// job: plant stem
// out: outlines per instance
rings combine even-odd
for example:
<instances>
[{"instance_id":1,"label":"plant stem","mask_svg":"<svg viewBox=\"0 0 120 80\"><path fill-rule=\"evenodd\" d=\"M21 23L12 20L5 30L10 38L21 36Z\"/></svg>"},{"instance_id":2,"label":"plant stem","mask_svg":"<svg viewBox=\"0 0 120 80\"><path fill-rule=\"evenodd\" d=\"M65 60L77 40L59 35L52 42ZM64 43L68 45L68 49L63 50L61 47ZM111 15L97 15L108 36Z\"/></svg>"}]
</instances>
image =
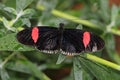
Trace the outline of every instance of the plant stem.
<instances>
[{"instance_id":1,"label":"plant stem","mask_svg":"<svg viewBox=\"0 0 120 80\"><path fill-rule=\"evenodd\" d=\"M86 54L86 57L91 60L94 61L95 61L102 64L112 68L120 71L120 65L118 65L109 61L103 59L96 56L90 54Z\"/></svg>"},{"instance_id":2,"label":"plant stem","mask_svg":"<svg viewBox=\"0 0 120 80\"><path fill-rule=\"evenodd\" d=\"M84 20L71 15L69 15L65 13L55 9L51 11L52 14L59 17L70 20L74 22L82 24L93 28L99 28L99 27L92 23L87 20ZM37 6L37 9L42 10L42 11L46 9L42 6Z\"/></svg>"},{"instance_id":3,"label":"plant stem","mask_svg":"<svg viewBox=\"0 0 120 80\"><path fill-rule=\"evenodd\" d=\"M14 52L6 58L0 65L0 68L2 68L13 56L17 53L15 52Z\"/></svg>"},{"instance_id":4,"label":"plant stem","mask_svg":"<svg viewBox=\"0 0 120 80\"><path fill-rule=\"evenodd\" d=\"M83 20L74 16L66 14L60 11L56 10L52 10L51 13L56 16L66 19L70 20L74 22L82 24L93 28L98 28L96 25L86 20Z\"/></svg>"},{"instance_id":5,"label":"plant stem","mask_svg":"<svg viewBox=\"0 0 120 80\"><path fill-rule=\"evenodd\" d=\"M115 34L120 36L120 30L116 29L111 29L111 33Z\"/></svg>"},{"instance_id":6,"label":"plant stem","mask_svg":"<svg viewBox=\"0 0 120 80\"><path fill-rule=\"evenodd\" d=\"M14 25L23 14L23 13L22 9L21 12L20 10L16 17L12 22L12 25L10 26L13 26L13 23Z\"/></svg>"}]
</instances>

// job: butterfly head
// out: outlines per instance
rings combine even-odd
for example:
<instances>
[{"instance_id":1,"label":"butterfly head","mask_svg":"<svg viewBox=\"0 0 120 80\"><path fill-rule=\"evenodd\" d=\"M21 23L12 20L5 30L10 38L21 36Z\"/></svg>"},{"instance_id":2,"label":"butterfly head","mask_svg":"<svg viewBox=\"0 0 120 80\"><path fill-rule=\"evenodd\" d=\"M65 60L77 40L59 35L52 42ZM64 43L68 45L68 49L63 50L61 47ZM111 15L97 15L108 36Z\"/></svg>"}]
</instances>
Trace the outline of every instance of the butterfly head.
<instances>
[{"instance_id":1,"label":"butterfly head","mask_svg":"<svg viewBox=\"0 0 120 80\"><path fill-rule=\"evenodd\" d=\"M63 29L64 26L64 23L60 23L59 26L59 30L63 31L64 27Z\"/></svg>"}]
</instances>

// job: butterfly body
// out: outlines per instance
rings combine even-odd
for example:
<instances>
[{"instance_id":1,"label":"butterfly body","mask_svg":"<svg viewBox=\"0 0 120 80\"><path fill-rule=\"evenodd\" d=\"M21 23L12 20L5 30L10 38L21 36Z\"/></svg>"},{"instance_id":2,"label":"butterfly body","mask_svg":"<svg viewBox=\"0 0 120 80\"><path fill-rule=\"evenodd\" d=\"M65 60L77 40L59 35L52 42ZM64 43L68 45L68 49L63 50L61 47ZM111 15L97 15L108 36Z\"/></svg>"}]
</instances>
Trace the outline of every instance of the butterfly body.
<instances>
[{"instance_id":1,"label":"butterfly body","mask_svg":"<svg viewBox=\"0 0 120 80\"><path fill-rule=\"evenodd\" d=\"M94 52L100 50L104 47L104 41L98 36L90 32L77 29L64 29L63 26L65 25L61 24L60 24L59 28L52 27L48 26L43 26L35 27L23 30L18 33L17 36L18 41L23 44L26 45L34 46L35 47L41 51L47 53L57 53L59 50L62 54L69 55L78 55L83 52Z\"/></svg>"}]
</instances>

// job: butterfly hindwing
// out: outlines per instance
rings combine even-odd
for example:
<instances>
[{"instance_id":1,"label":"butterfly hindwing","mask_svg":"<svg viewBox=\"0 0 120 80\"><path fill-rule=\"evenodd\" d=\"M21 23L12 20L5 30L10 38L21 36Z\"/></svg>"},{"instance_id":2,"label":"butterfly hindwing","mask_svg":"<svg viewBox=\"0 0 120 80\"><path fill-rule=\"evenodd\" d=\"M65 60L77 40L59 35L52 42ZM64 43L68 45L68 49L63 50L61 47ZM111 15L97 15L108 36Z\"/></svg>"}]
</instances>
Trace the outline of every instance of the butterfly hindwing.
<instances>
[{"instance_id":1,"label":"butterfly hindwing","mask_svg":"<svg viewBox=\"0 0 120 80\"><path fill-rule=\"evenodd\" d=\"M92 33L89 35L91 35L90 39L91 38L90 42L87 47L86 50L86 52L94 52L100 50L104 47L105 44L103 40L98 36Z\"/></svg>"},{"instance_id":2,"label":"butterfly hindwing","mask_svg":"<svg viewBox=\"0 0 120 80\"><path fill-rule=\"evenodd\" d=\"M68 55L66 54L71 55L77 55L77 54L82 52L83 50L84 52L84 45L82 41L82 35L84 31L80 30L72 29L68 29L64 30L63 34L62 47L61 47L64 55L65 54Z\"/></svg>"}]
</instances>

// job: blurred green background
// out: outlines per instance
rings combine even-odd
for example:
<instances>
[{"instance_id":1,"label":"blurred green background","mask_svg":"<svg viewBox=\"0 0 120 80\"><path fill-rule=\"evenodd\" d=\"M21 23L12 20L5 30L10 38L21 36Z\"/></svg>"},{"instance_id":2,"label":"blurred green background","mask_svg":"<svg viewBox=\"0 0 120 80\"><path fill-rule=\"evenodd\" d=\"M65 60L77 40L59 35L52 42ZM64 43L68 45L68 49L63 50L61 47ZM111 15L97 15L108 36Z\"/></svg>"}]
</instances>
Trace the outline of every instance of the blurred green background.
<instances>
[{"instance_id":1,"label":"blurred green background","mask_svg":"<svg viewBox=\"0 0 120 80\"><path fill-rule=\"evenodd\" d=\"M120 36L120 27L120 1L118 0L0 0L0 80L120 80ZM54 55L45 54L39 51L34 48L20 44L16 39L16 35L20 30L38 25L40 26L45 25L47 25L57 27L58 27L60 22L65 24L65 28L77 28L93 32L103 38L105 42L105 46L103 50L99 52L82 54L79 56L69 57L71 56L65 56L61 54L52 54ZM99 60L98 61L98 57L101 57L102 60L107 60L113 63L114 64L108 64L110 63ZM92 56L86 55L87 54L98 56L94 59L94 61ZM106 66L104 65L107 64Z\"/></svg>"}]
</instances>

